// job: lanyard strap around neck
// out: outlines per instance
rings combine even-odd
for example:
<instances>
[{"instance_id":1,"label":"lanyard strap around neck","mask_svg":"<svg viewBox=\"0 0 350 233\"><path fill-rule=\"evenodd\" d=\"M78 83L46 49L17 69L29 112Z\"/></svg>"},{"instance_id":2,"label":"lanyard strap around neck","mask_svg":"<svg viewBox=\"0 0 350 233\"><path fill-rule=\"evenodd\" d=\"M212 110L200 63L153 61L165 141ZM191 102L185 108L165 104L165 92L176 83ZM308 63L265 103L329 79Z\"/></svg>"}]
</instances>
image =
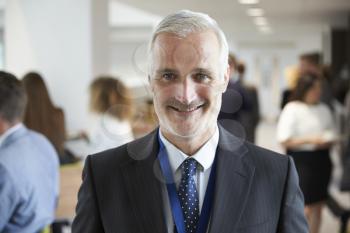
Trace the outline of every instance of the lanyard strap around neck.
<instances>
[{"instance_id":1,"label":"lanyard strap around neck","mask_svg":"<svg viewBox=\"0 0 350 233\"><path fill-rule=\"evenodd\" d=\"M173 175L172 173L168 156L166 149L158 134L159 148L158 157L163 176L165 177L168 196L170 202L173 219L178 233L186 233L183 214L176 188ZM197 228L196 233L206 233L210 217L212 206L215 186L216 166L216 155L213 162L204 199L202 208Z\"/></svg>"}]
</instances>

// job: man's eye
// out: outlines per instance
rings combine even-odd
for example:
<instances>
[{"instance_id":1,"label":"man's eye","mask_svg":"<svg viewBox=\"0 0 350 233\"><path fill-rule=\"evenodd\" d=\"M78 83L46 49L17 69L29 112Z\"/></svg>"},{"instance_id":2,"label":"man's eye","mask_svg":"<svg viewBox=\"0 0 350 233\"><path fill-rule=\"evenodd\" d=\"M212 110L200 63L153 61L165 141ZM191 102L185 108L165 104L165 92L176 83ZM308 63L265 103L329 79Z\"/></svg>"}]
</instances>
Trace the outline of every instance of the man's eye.
<instances>
[{"instance_id":1,"label":"man's eye","mask_svg":"<svg viewBox=\"0 0 350 233\"><path fill-rule=\"evenodd\" d=\"M172 73L166 73L162 75L162 79L167 80L165 81L170 81L175 79L176 77L176 75Z\"/></svg>"},{"instance_id":2,"label":"man's eye","mask_svg":"<svg viewBox=\"0 0 350 233\"><path fill-rule=\"evenodd\" d=\"M199 73L195 76L196 81L201 82L207 82L211 79L210 78L207 74Z\"/></svg>"}]
</instances>

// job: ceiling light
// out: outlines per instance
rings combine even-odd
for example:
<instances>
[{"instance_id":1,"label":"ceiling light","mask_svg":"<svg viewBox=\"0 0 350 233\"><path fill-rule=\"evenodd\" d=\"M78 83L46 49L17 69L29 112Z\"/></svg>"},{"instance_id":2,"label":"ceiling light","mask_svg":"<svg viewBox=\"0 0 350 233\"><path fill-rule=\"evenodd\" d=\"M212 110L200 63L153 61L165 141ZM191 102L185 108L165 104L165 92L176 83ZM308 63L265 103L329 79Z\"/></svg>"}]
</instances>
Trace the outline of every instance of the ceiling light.
<instances>
[{"instance_id":1,"label":"ceiling light","mask_svg":"<svg viewBox=\"0 0 350 233\"><path fill-rule=\"evenodd\" d=\"M267 19L263 17L257 17L253 19L255 20L254 21L256 25L260 26L264 26L268 24Z\"/></svg>"},{"instance_id":2,"label":"ceiling light","mask_svg":"<svg viewBox=\"0 0 350 233\"><path fill-rule=\"evenodd\" d=\"M255 4L259 3L259 0L239 0L237 1L241 4Z\"/></svg>"},{"instance_id":3,"label":"ceiling light","mask_svg":"<svg viewBox=\"0 0 350 233\"><path fill-rule=\"evenodd\" d=\"M247 10L247 14L250 16L255 17L260 17L264 15L264 10L260 8L251 8Z\"/></svg>"}]
</instances>

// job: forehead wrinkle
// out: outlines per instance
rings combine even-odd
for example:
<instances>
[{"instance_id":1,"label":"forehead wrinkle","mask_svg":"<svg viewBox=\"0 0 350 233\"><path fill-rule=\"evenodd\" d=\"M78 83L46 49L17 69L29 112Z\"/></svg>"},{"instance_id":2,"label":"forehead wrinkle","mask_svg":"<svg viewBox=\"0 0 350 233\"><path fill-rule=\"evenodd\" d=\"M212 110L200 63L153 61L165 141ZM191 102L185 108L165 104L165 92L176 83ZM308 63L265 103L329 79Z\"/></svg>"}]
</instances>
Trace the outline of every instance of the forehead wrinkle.
<instances>
[{"instance_id":1,"label":"forehead wrinkle","mask_svg":"<svg viewBox=\"0 0 350 233\"><path fill-rule=\"evenodd\" d=\"M202 38L198 38L201 40L197 41L199 39L193 37L197 34L196 33L188 35L189 36L184 37L180 37L177 35L170 33L163 33L159 34L155 41L155 45L156 43L162 50L166 52L167 55L170 54L172 55L180 46L187 46L191 47L197 51L195 52L201 55L202 55L205 50L201 43L203 40Z\"/></svg>"},{"instance_id":2,"label":"forehead wrinkle","mask_svg":"<svg viewBox=\"0 0 350 233\"><path fill-rule=\"evenodd\" d=\"M216 70L213 70L214 67L209 67L212 62L212 56L219 57L220 54L216 54L221 50L219 49L215 49L215 47L219 48L218 37L210 31L206 31L198 34L206 33L205 37L197 36L198 33L190 34L183 38L171 33L160 33L155 39L154 47L155 51L154 51L153 55L156 55L155 60L158 60L158 64L160 67L169 68L177 70L182 66L187 64L181 64L181 61L185 59L176 60L174 55L179 46L192 46L196 51L197 62L196 67L192 67L188 72L192 72L197 69L208 70L213 73ZM207 46L208 40L207 42L208 36L209 34L209 39L215 46ZM207 40L206 44L200 43L204 40ZM220 62L220 59L217 60ZM183 55L186 56L186 54Z\"/></svg>"}]
</instances>

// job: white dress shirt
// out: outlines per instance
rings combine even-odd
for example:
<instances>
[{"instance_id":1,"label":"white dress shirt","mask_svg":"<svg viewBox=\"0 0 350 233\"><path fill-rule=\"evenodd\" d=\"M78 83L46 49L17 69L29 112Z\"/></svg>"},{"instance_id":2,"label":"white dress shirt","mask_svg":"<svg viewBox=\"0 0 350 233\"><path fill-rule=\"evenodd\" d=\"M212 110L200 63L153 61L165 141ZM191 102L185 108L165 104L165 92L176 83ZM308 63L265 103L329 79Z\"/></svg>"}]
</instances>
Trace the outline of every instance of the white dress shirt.
<instances>
[{"instance_id":1,"label":"white dress shirt","mask_svg":"<svg viewBox=\"0 0 350 233\"><path fill-rule=\"evenodd\" d=\"M196 171L196 175L195 180L199 197L199 210L201 211L209 178L211 170L212 165L214 160L219 139L219 134L218 127L216 127L215 132L211 138L193 155L189 156L184 153L167 140L162 134L160 130L159 131L160 138L164 145L166 149L169 160L170 165L175 182L177 189L181 179L181 165L183 161L190 157L195 159L199 164ZM165 216L167 228L169 233L172 233L174 229L174 223L171 208L166 186L164 184L162 192L165 210Z\"/></svg>"}]
</instances>

